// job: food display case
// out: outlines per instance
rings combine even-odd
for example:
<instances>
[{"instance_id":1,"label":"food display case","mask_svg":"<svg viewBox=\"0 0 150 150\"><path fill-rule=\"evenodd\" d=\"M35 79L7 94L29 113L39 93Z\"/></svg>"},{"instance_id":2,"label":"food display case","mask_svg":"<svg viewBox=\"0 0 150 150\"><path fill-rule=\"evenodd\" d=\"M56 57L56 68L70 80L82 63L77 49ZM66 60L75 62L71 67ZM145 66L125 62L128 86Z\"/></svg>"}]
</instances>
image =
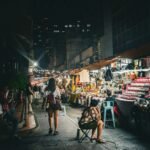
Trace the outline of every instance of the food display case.
<instances>
[{"instance_id":1,"label":"food display case","mask_svg":"<svg viewBox=\"0 0 150 150\"><path fill-rule=\"evenodd\" d=\"M121 94L117 95L116 100L116 102L122 114L127 117L131 115L132 108L134 107L135 103L137 103L141 100L143 99L145 100L148 96L150 93L150 78L148 77L144 77L142 78L138 78L136 79L132 82L126 86L126 90Z\"/></svg>"}]
</instances>

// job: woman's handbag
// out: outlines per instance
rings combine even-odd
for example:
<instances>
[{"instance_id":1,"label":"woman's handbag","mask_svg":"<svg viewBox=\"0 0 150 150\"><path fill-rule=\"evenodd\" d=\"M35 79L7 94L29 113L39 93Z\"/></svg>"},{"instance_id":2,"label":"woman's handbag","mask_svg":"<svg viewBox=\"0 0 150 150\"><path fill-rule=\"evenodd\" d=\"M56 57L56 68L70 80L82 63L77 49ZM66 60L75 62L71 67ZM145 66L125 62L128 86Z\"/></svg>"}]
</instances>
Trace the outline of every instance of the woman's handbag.
<instances>
[{"instance_id":1,"label":"woman's handbag","mask_svg":"<svg viewBox=\"0 0 150 150\"><path fill-rule=\"evenodd\" d=\"M52 105L53 109L58 110L62 110L61 106L61 102L60 99L56 99L56 103Z\"/></svg>"},{"instance_id":2,"label":"woman's handbag","mask_svg":"<svg viewBox=\"0 0 150 150\"><path fill-rule=\"evenodd\" d=\"M52 109L57 110L61 110L61 102L59 98L55 98L53 94L51 93L50 93L47 98L49 104L49 108Z\"/></svg>"}]
</instances>

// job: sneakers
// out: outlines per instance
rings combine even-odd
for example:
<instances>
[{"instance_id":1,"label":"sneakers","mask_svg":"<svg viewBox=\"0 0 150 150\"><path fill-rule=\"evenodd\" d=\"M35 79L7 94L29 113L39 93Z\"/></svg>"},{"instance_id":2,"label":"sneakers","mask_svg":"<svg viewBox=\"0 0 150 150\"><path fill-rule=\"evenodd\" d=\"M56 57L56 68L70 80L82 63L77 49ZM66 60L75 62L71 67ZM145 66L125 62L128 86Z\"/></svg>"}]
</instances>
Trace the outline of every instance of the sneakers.
<instances>
[{"instance_id":1,"label":"sneakers","mask_svg":"<svg viewBox=\"0 0 150 150\"><path fill-rule=\"evenodd\" d=\"M53 131L54 130L50 129L49 130L48 134L51 135L52 135L53 132L53 135L58 135L60 133L58 131L54 131L54 134Z\"/></svg>"},{"instance_id":2,"label":"sneakers","mask_svg":"<svg viewBox=\"0 0 150 150\"><path fill-rule=\"evenodd\" d=\"M58 135L60 133L58 131L54 131L54 134L52 135Z\"/></svg>"},{"instance_id":3,"label":"sneakers","mask_svg":"<svg viewBox=\"0 0 150 150\"><path fill-rule=\"evenodd\" d=\"M50 128L48 133L51 134L52 134L53 130Z\"/></svg>"}]
</instances>

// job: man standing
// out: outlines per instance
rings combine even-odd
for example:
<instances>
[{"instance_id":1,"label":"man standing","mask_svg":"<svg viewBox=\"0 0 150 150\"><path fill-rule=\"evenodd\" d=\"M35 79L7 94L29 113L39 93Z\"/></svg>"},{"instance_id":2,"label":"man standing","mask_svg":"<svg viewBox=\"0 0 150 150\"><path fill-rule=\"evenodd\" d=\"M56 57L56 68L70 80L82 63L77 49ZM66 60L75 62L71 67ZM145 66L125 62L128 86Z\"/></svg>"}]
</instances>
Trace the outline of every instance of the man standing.
<instances>
[{"instance_id":1,"label":"man standing","mask_svg":"<svg viewBox=\"0 0 150 150\"><path fill-rule=\"evenodd\" d=\"M29 113L33 113L32 108L32 104L31 106L32 102L34 93L32 88L31 81L29 81L27 85L26 94L27 94L28 106L28 111Z\"/></svg>"}]
</instances>

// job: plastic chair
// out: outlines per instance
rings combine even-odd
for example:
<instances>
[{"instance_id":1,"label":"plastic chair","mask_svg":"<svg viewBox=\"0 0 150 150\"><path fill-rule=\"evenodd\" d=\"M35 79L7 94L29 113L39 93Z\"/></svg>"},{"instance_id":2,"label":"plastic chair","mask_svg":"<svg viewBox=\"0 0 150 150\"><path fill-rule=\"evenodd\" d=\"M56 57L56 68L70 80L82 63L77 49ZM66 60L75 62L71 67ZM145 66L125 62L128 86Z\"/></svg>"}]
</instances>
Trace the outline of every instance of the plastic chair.
<instances>
[{"instance_id":1,"label":"plastic chair","mask_svg":"<svg viewBox=\"0 0 150 150\"><path fill-rule=\"evenodd\" d=\"M86 138L90 140L90 142L93 142L89 134L90 131L92 131L92 129L96 129L97 127L97 123L93 121L94 122L84 124L82 127L79 122L79 129L78 130L82 132L82 136L80 137L78 137L78 142L81 143L86 139Z\"/></svg>"},{"instance_id":2,"label":"plastic chair","mask_svg":"<svg viewBox=\"0 0 150 150\"><path fill-rule=\"evenodd\" d=\"M106 122L110 121L113 122L113 126L115 129L115 117L113 108L114 106L114 101L106 101L102 104L104 104L104 127L106 127ZM111 113L111 118L109 119L107 119L107 113L109 109Z\"/></svg>"}]
</instances>

